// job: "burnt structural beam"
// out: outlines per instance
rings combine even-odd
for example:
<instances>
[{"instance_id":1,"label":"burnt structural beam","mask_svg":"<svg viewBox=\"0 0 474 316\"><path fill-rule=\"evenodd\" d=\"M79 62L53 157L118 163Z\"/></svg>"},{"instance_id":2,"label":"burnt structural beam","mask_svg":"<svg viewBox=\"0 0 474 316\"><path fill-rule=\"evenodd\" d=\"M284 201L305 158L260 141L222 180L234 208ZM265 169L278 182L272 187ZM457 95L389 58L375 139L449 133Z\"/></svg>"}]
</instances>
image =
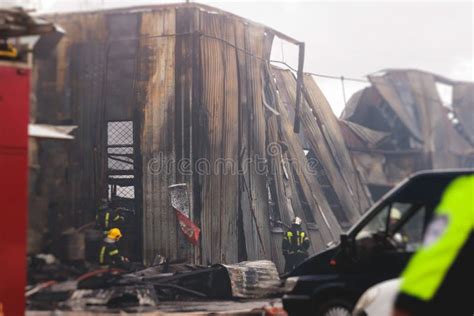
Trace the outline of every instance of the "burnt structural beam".
<instances>
[{"instance_id":1,"label":"burnt structural beam","mask_svg":"<svg viewBox=\"0 0 474 316\"><path fill-rule=\"evenodd\" d=\"M303 42L298 43L299 49L298 67L297 72L297 81L296 92L295 111L294 126L293 130L295 134L300 132L300 117L301 97L303 86L303 71L304 65L305 47L305 43Z\"/></svg>"}]
</instances>

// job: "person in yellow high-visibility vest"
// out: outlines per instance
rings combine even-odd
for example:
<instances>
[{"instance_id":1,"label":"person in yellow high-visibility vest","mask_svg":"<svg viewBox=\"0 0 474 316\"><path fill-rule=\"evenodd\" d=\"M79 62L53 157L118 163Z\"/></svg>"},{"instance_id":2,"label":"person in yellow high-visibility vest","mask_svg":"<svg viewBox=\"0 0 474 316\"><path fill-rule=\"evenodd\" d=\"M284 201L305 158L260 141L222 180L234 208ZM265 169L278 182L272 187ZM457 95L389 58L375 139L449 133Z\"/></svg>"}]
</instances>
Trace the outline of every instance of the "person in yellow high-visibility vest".
<instances>
[{"instance_id":1,"label":"person in yellow high-visibility vest","mask_svg":"<svg viewBox=\"0 0 474 316\"><path fill-rule=\"evenodd\" d=\"M445 191L425 234L424 246L413 256L402 274L401 281L401 287L395 303L393 316L432 315L474 315L474 304L472 288L474 279L474 175L460 177L454 180Z\"/></svg>"},{"instance_id":2,"label":"person in yellow high-visibility vest","mask_svg":"<svg viewBox=\"0 0 474 316\"><path fill-rule=\"evenodd\" d=\"M282 244L282 248L285 259L285 272L288 272L294 269L297 265L303 261L308 257L309 239L307 235L303 230L301 226L302 221L299 217L295 217L293 221L290 229L284 233Z\"/></svg>"}]
</instances>

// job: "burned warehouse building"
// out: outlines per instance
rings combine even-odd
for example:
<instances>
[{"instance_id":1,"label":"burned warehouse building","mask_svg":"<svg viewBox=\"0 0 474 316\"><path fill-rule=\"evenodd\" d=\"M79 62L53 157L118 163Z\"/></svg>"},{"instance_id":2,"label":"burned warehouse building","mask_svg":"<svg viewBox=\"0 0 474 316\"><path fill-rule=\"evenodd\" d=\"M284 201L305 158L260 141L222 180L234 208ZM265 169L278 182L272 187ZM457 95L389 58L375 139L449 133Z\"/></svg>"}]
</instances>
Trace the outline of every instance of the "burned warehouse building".
<instances>
[{"instance_id":1,"label":"burned warehouse building","mask_svg":"<svg viewBox=\"0 0 474 316\"><path fill-rule=\"evenodd\" d=\"M125 253L135 260L152 263L157 254L173 260L204 264L237 262L245 260L271 259L281 271L284 263L281 251L283 232L295 216L301 217L310 238L310 253L319 252L338 239L341 232L355 222L371 203L372 198L345 142L344 131L312 76L303 73L304 44L275 30L214 8L196 4L176 4L50 15L42 17L62 27L66 33L51 57L36 56L34 86L36 97L30 115L35 123L78 126L70 142L39 140L34 151L37 163L30 179L30 253L37 253L49 245L63 245L65 258L79 259L87 256L88 224L93 222L100 200L109 199L129 210L123 241ZM296 44L300 50L300 66L298 72L280 68L269 62L274 37ZM185 201L179 207L199 229L199 239L191 243L182 232L171 200L175 186ZM74 244L75 254L68 253L68 243Z\"/></svg>"}]
</instances>

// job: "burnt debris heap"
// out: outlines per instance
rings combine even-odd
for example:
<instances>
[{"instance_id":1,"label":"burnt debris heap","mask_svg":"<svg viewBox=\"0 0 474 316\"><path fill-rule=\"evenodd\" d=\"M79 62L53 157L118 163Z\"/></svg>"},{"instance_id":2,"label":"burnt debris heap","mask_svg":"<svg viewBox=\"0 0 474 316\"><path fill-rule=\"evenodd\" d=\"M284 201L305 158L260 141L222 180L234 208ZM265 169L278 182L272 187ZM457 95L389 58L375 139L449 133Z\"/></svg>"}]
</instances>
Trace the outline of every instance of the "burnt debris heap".
<instances>
[{"instance_id":1,"label":"burnt debris heap","mask_svg":"<svg viewBox=\"0 0 474 316\"><path fill-rule=\"evenodd\" d=\"M302 218L311 240L311 253L323 250L328 243L338 240L341 230L352 224L370 204L370 197L353 164L337 119L315 82L308 75L300 76L304 82L299 110L301 133L294 133L295 106L297 97L297 75L269 64L273 37L292 40L272 29L216 9L196 4L179 4L54 15L45 17L63 27L67 34L60 43L53 58L36 59L36 88L37 102L32 114L39 123L77 125L74 141L66 143L39 141L38 160L40 168L35 171L30 207L30 235L50 231L53 243L67 227L78 227L93 221L100 198L111 196L136 213L128 222L124 235L124 250L127 256L150 263L157 254L176 260L200 263L233 263L244 260L272 259L281 270L284 264L281 249L282 232L295 215ZM180 183L186 184L190 199L189 217L202 231L196 247L188 242L180 230L170 200L168 186ZM31 243L29 251L34 252L44 245ZM47 221L33 221L43 216Z\"/></svg>"},{"instance_id":2,"label":"burnt debris heap","mask_svg":"<svg viewBox=\"0 0 474 316\"><path fill-rule=\"evenodd\" d=\"M457 168L474 168L474 83L454 81L431 73L415 70L388 70L368 76L372 86L358 92L353 95L341 116L341 128L356 165L375 198L379 197L390 188L408 175L419 170Z\"/></svg>"}]
</instances>

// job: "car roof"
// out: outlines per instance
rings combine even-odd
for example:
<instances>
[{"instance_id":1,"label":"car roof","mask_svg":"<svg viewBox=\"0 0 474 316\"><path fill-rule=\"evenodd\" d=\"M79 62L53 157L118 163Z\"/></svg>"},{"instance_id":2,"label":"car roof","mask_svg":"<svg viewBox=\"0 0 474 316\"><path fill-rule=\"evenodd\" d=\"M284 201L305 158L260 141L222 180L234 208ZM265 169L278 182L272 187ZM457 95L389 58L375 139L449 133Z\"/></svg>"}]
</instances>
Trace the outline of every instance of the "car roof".
<instances>
[{"instance_id":1,"label":"car roof","mask_svg":"<svg viewBox=\"0 0 474 316\"><path fill-rule=\"evenodd\" d=\"M424 171L416 173L406 179L389 192L393 196L389 197L387 195L383 196L395 201L404 202L434 202L433 196L439 200L447 186L456 178L460 176L474 174L474 169L463 169L459 170Z\"/></svg>"}]
</instances>

